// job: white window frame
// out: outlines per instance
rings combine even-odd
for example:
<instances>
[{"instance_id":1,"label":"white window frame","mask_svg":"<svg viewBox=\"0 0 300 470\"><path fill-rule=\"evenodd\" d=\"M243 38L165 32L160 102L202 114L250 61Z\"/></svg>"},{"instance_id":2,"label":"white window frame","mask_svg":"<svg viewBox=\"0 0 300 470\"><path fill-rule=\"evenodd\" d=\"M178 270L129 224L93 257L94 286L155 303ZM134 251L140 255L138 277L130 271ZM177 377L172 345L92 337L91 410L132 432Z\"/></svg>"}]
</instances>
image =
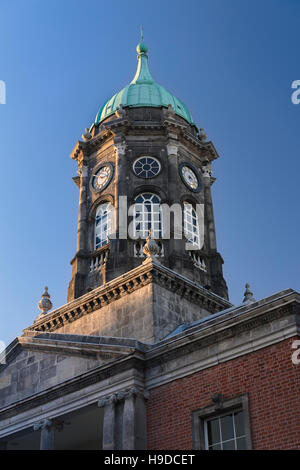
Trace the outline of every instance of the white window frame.
<instances>
[{"instance_id":1,"label":"white window frame","mask_svg":"<svg viewBox=\"0 0 300 470\"><path fill-rule=\"evenodd\" d=\"M237 450L237 439L244 438L246 439L245 424L245 420L244 411L242 408L238 408L223 413L221 414L216 415L204 420L204 429L205 445L205 449L209 451L210 444L209 446L208 431L208 422L213 420L218 419L219 431L221 441L213 444L214 445L219 445L221 446L221 450L224 450L222 445L228 442L234 441L235 446L235 450ZM224 417L229 415L232 417L234 435L232 439L224 440L223 441L222 436L221 419ZM244 434L240 436L237 437L236 434L234 415L234 414L239 412L243 412L244 430Z\"/></svg>"},{"instance_id":2,"label":"white window frame","mask_svg":"<svg viewBox=\"0 0 300 470\"><path fill-rule=\"evenodd\" d=\"M146 239L149 233L150 228L151 230L151 237L158 239L162 238L162 221L161 200L159 196L154 193L146 192L138 195L135 200L134 209L134 235L135 239ZM146 205L150 205L151 209L149 212ZM157 198L157 202L153 202L153 198ZM138 231L137 229L138 224L141 227ZM138 201L142 198L145 199L142 201Z\"/></svg>"},{"instance_id":3,"label":"white window frame","mask_svg":"<svg viewBox=\"0 0 300 470\"><path fill-rule=\"evenodd\" d=\"M154 157L147 155L143 156L141 156L136 159L133 164L133 171L135 175L141 178L150 179L155 177L160 173L161 169L161 165L158 159ZM137 170L135 165L143 159L146 159L146 163L140 165L145 165L145 164L150 165L150 169L148 170L141 169L140 173L138 168ZM147 162L147 159L150 159L158 165L158 169L156 173L155 174L152 168L152 163ZM146 175L144 176L141 175L142 171L146 171Z\"/></svg>"},{"instance_id":4,"label":"white window frame","mask_svg":"<svg viewBox=\"0 0 300 470\"><path fill-rule=\"evenodd\" d=\"M109 236L112 232L112 205L109 201L99 204L96 210L95 218L94 231L94 249L97 250L101 248L106 245L109 241ZM100 238L100 243L97 244L97 238ZM106 230L104 228L106 224Z\"/></svg>"},{"instance_id":5,"label":"white window frame","mask_svg":"<svg viewBox=\"0 0 300 470\"><path fill-rule=\"evenodd\" d=\"M205 427L207 431L205 424L205 421L224 415L229 414L230 412L243 410L244 414L244 425L246 444L246 450L252 450L251 428L250 421L249 398L247 393L230 399L226 399L219 405L215 404L199 409L192 411L191 415L193 444L193 449L205 450L206 448L207 436L205 436Z\"/></svg>"},{"instance_id":6,"label":"white window frame","mask_svg":"<svg viewBox=\"0 0 300 470\"><path fill-rule=\"evenodd\" d=\"M189 243L196 247L196 248L201 249L200 241L200 237L199 220L198 215L192 204L186 201L184 203L184 234Z\"/></svg>"}]
</instances>

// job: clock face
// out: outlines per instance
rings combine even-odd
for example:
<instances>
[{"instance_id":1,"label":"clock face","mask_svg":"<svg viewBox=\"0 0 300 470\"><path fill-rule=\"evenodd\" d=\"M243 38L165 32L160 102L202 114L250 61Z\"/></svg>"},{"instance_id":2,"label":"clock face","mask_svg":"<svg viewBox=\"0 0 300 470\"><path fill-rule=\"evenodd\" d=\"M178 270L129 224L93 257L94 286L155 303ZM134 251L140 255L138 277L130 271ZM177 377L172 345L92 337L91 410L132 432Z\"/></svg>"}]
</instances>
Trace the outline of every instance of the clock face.
<instances>
[{"instance_id":1,"label":"clock face","mask_svg":"<svg viewBox=\"0 0 300 470\"><path fill-rule=\"evenodd\" d=\"M187 166L183 166L181 172L182 170L182 175L184 179L188 186L189 186L193 189L197 189L198 185L198 179L192 169Z\"/></svg>"},{"instance_id":2,"label":"clock face","mask_svg":"<svg viewBox=\"0 0 300 470\"><path fill-rule=\"evenodd\" d=\"M98 192L102 190L108 185L112 178L113 174L113 168L111 164L104 164L92 175L92 179L91 183L94 190Z\"/></svg>"},{"instance_id":3,"label":"clock face","mask_svg":"<svg viewBox=\"0 0 300 470\"><path fill-rule=\"evenodd\" d=\"M180 176L185 184L191 191L198 192L201 190L201 182L200 177L196 169L194 169L192 165L187 163L182 163L179 167Z\"/></svg>"}]
</instances>

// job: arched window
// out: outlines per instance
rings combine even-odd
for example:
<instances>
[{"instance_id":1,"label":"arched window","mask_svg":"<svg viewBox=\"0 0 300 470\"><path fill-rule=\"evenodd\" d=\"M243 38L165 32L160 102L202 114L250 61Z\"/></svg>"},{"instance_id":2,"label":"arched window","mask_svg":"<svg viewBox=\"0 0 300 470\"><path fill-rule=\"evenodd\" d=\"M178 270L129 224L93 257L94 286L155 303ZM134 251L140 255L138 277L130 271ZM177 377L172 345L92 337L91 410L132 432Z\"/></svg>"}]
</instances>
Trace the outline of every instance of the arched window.
<instances>
[{"instance_id":1,"label":"arched window","mask_svg":"<svg viewBox=\"0 0 300 470\"><path fill-rule=\"evenodd\" d=\"M199 221L197 213L193 207L191 203L184 202L184 234L188 241L190 243L199 249L201 248L200 243Z\"/></svg>"},{"instance_id":2,"label":"arched window","mask_svg":"<svg viewBox=\"0 0 300 470\"><path fill-rule=\"evenodd\" d=\"M136 238L140 238L145 239L148 235L150 229L152 238L162 238L161 215L160 199L157 195L149 193L144 193L137 196L135 201L134 212L134 234Z\"/></svg>"},{"instance_id":3,"label":"arched window","mask_svg":"<svg viewBox=\"0 0 300 470\"><path fill-rule=\"evenodd\" d=\"M112 207L111 203L107 202L106 203L100 204L97 208L95 219L95 249L100 248L109 242L108 237L111 232L112 226Z\"/></svg>"}]
</instances>

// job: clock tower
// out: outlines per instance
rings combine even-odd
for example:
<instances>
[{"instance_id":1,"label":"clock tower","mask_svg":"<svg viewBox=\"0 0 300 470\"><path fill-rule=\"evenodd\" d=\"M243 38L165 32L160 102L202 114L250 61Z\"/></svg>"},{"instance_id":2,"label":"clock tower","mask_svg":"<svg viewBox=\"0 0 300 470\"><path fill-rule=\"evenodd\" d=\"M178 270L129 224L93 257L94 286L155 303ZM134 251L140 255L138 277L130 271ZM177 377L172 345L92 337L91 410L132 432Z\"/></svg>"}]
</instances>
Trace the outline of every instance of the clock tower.
<instances>
[{"instance_id":1,"label":"clock tower","mask_svg":"<svg viewBox=\"0 0 300 470\"><path fill-rule=\"evenodd\" d=\"M148 48L142 41L137 47L137 70L132 82L107 101L100 107L94 122L77 143L71 155L78 165L78 175L74 180L79 189L79 206L77 250L72 262L72 278L68 290L68 302L73 300L139 267L147 258L147 239L153 239L156 247L154 261L177 275L189 280L207 291L228 300L227 288L222 272L223 259L217 250L211 188L215 180L212 176L211 163L219 157L213 143L207 139L203 129L198 130L185 104L154 81L148 67Z\"/></svg>"}]
</instances>

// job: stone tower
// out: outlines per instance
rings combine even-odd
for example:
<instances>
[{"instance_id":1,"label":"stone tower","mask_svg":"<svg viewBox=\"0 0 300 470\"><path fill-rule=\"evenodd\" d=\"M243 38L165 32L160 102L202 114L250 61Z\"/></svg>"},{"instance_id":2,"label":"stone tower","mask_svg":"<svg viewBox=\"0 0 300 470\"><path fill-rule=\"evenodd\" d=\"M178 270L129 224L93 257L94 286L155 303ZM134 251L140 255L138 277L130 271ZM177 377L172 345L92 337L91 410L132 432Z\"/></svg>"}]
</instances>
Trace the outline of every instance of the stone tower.
<instances>
[{"instance_id":1,"label":"stone tower","mask_svg":"<svg viewBox=\"0 0 300 470\"><path fill-rule=\"evenodd\" d=\"M72 261L72 277L68 291L68 301L75 299L137 267L145 260L144 246L146 237L151 229L151 237L156 239L159 248L156 258L161 265L193 281L224 299L228 299L227 287L222 272L222 258L217 251L211 189L214 179L211 175L211 163L218 155L211 141L207 141L203 128L199 132L186 106L178 99L154 81L148 67L147 46L142 42L137 46L138 60L137 71L131 83L105 103L100 109L93 124L76 144L71 156L78 164L78 176L73 179L79 188L79 206L77 251Z\"/></svg>"}]
</instances>

